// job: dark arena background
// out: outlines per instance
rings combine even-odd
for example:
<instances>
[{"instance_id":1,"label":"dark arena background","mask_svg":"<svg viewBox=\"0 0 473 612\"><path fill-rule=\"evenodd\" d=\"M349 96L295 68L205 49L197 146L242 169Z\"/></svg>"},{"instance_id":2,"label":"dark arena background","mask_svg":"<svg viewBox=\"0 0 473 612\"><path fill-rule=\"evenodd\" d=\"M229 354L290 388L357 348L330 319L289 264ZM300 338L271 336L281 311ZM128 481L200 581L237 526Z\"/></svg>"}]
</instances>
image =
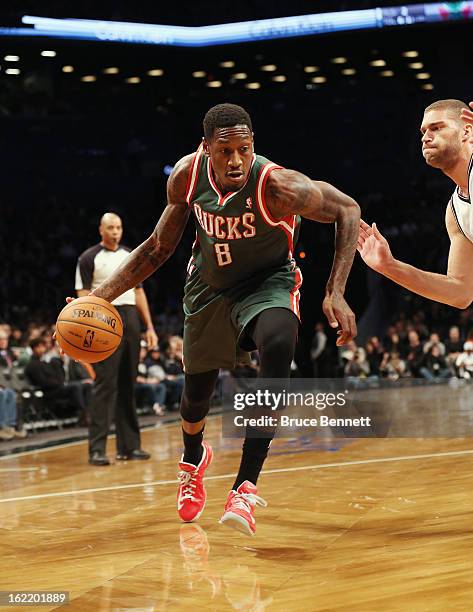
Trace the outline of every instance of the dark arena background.
<instances>
[{"instance_id":1,"label":"dark arena background","mask_svg":"<svg viewBox=\"0 0 473 612\"><path fill-rule=\"evenodd\" d=\"M356 394L363 406L374 401L387 425L365 436L349 435L342 428L297 430L274 441L258 487L269 508L257 508L258 532L253 540L217 524L240 457L241 442L222 434L223 399L229 381L257 375L258 355L254 353L252 365L221 373L205 431L216 455L207 479L208 502L200 523L180 523L175 508L177 466L182 450L178 381L182 380L183 286L196 229L192 218L174 255L144 283L161 352L142 350L139 374L160 366L168 399L156 402L137 383L136 394L143 444L152 460L116 462L105 468L87 464L87 406L81 413L64 402L53 402L25 375L35 338L45 340L47 360L61 359L53 337L55 322L67 296L75 296L76 263L81 252L99 241L98 226L103 213L115 212L123 219L123 243L133 249L151 234L166 204L166 182L175 162L200 146L203 116L211 106L227 101L243 106L252 117L256 152L281 165L335 185L359 203L364 221L376 223L397 258L424 270L446 273L450 242L445 227L445 209L455 185L423 161L420 128L425 107L439 99L473 100L473 2L433 3L280 1L151 3L116 0L69 2L8 0L0 5L0 534L3 557L0 574L0 605L9 610L28 605L81 611L144 610L418 611L472 610L473 532L471 528L473 308L458 309L418 297L369 269L357 253L345 295L357 318L358 337L345 347L336 347L336 332L329 327L321 308L334 254L335 226L303 220L295 257L305 279L301 292L302 323L292 370L295 379L329 379ZM182 33L164 34L154 45L144 25L199 27L253 23L248 39L177 44ZM64 385L93 377L92 367L68 364ZM86 30L87 19L123 23L132 30ZM318 29L313 25L316 14L352 12L350 19L330 18ZM15 416L7 422L7 390L15 397ZM81 30L61 29L68 19L83 20ZM300 15L297 28L277 20ZM256 20L273 20L260 30ZM435 346L443 360L431 359Z\"/></svg>"}]
</instances>

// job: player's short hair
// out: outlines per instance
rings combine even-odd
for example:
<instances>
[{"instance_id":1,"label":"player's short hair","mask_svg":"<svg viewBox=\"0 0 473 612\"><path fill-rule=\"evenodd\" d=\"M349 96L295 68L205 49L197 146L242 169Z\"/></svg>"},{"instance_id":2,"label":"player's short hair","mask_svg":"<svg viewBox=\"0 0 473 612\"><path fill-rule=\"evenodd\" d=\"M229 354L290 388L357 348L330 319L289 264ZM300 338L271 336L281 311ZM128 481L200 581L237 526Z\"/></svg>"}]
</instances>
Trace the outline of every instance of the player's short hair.
<instances>
[{"instance_id":1,"label":"player's short hair","mask_svg":"<svg viewBox=\"0 0 473 612\"><path fill-rule=\"evenodd\" d=\"M430 111L439 110L444 110L449 112L450 116L460 122L460 117L462 109L467 109L469 108L467 104L460 100L454 99L446 99L437 101L431 104L425 109L424 114Z\"/></svg>"},{"instance_id":2,"label":"player's short hair","mask_svg":"<svg viewBox=\"0 0 473 612\"><path fill-rule=\"evenodd\" d=\"M204 135L207 140L211 139L216 129L228 127L232 127L238 125L246 125L252 133L252 125L250 117L246 110L237 105L229 103L223 103L210 108L207 112L204 118L203 123Z\"/></svg>"}]
</instances>

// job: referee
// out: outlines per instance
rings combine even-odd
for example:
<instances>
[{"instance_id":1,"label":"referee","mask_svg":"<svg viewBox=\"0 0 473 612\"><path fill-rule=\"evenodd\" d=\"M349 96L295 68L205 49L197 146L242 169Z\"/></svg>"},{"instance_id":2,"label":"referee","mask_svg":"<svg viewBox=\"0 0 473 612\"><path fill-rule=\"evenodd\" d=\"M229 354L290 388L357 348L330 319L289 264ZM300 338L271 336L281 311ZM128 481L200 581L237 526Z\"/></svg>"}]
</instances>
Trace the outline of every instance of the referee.
<instances>
[{"instance_id":1,"label":"referee","mask_svg":"<svg viewBox=\"0 0 473 612\"><path fill-rule=\"evenodd\" d=\"M158 339L154 329L146 296L143 287L139 286L124 293L113 302L123 320L124 330L123 337L117 350L109 357L103 361L93 365L96 375L90 412L91 419L89 429L89 461L91 465L103 466L111 464L105 453L107 437L111 423L115 419L117 453L116 460L145 460L150 458L150 454L141 449L140 433L134 396L134 387L139 362L140 340L140 316L146 327L146 340L149 348L156 348ZM75 287L79 297L87 295L109 277L128 255L131 249L120 244L123 231L122 222L119 216L113 213L107 213L102 216L99 228L101 242L83 252L77 262Z\"/></svg>"}]
</instances>

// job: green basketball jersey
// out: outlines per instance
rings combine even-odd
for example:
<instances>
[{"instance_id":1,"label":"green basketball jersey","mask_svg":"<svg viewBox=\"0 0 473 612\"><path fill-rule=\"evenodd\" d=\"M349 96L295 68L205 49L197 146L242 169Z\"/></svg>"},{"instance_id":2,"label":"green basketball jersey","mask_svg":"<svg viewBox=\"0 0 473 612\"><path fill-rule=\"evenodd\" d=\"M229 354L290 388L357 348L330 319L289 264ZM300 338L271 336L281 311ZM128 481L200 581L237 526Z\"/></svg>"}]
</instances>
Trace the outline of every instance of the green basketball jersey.
<instances>
[{"instance_id":1,"label":"green basketball jersey","mask_svg":"<svg viewBox=\"0 0 473 612\"><path fill-rule=\"evenodd\" d=\"M194 214L196 226L196 236L188 269L190 275L197 267L201 279L208 285L216 289L226 289L266 271L270 272L293 260L293 253L300 225L300 216L291 215L281 220L275 220L271 215L265 201L264 192L267 179L272 171L281 167L258 155L253 155L252 165L246 183L240 190L222 195L215 181L210 158L205 154L201 145L195 154L191 168L186 193L186 199Z\"/></svg>"}]
</instances>

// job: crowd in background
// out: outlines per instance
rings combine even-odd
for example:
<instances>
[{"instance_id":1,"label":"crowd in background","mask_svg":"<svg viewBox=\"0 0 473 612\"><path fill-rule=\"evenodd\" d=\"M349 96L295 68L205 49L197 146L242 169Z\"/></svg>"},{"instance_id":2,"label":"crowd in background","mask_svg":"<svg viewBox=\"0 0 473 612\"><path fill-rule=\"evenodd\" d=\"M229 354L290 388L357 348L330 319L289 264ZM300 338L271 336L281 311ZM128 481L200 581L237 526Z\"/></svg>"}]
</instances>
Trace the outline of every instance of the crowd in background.
<instances>
[{"instance_id":1,"label":"crowd in background","mask_svg":"<svg viewBox=\"0 0 473 612\"><path fill-rule=\"evenodd\" d=\"M387 379L391 381L409 378L421 378L431 382L454 378L469 380L473 378L473 327L452 325L444 335L426 327L422 317L418 315L415 319L406 321L401 318L388 327L384 337L369 336L365 343L358 343L355 339L339 349L336 361L330 360L330 351L322 323L317 324L312 344L311 355L313 366L314 377L324 377L341 376L351 379L368 379L372 380Z\"/></svg>"},{"instance_id":2,"label":"crowd in background","mask_svg":"<svg viewBox=\"0 0 473 612\"><path fill-rule=\"evenodd\" d=\"M364 343L357 339L337 349L326 325L320 322L315 325L310 349L311 375L315 378L345 378L353 382L369 381L421 379L429 383L452 379L473 380L473 309L458 312L457 324L435 328L430 326L424 312L418 310L411 318L401 317L388 326L383 336L370 335ZM80 425L88 425L88 407L95 376L93 366L72 360L61 354L53 338L54 326L31 324L24 329L0 323L0 441L27 436L23 423L25 415L19 418L19 408L25 401L22 392L30 388L41 391L43 409L61 418L72 417ZM148 409L150 414L161 416L171 411L178 411L184 382L182 337L178 334L161 331L158 325L159 345L155 350L148 350L145 340L141 341L140 359L135 386L137 405ZM217 390L225 386L228 377L255 377L258 372L258 356L254 352L251 365L238 364L233 372L221 371ZM292 376L307 376L297 357L292 368ZM165 331L178 323L172 318L168 322L162 315L159 319ZM35 418L30 413L26 418Z\"/></svg>"},{"instance_id":3,"label":"crowd in background","mask_svg":"<svg viewBox=\"0 0 473 612\"><path fill-rule=\"evenodd\" d=\"M86 426L90 417L89 408L95 373L91 365L73 360L61 352L53 338L54 326L31 324L24 330L5 324L0 324L0 441L26 437L24 421L44 416L62 419L70 418L71 422ZM179 335L162 334L158 349L148 351L145 340L142 344L135 388L138 404L161 416L167 411L178 410L184 381L182 358L182 339ZM42 401L33 402L33 397Z\"/></svg>"}]
</instances>

